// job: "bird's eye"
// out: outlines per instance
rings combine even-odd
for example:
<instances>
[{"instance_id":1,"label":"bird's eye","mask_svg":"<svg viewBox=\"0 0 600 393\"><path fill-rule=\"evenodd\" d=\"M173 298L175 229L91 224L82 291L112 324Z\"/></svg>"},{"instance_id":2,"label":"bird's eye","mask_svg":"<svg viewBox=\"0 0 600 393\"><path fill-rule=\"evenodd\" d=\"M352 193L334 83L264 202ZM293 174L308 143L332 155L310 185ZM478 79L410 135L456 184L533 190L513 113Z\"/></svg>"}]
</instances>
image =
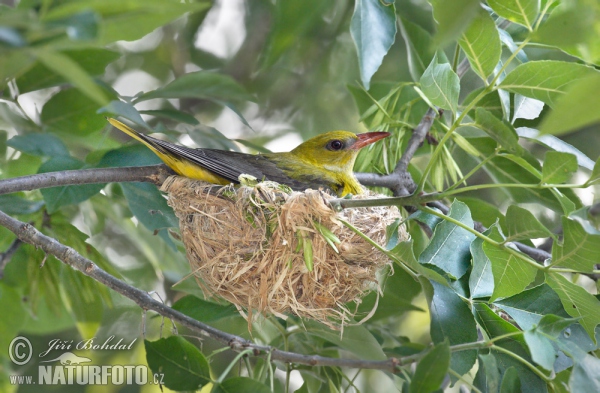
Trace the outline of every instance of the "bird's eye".
<instances>
[{"instance_id":1,"label":"bird's eye","mask_svg":"<svg viewBox=\"0 0 600 393\"><path fill-rule=\"evenodd\" d=\"M329 142L326 149L334 151L341 150L344 146L343 142L339 140L333 140Z\"/></svg>"}]
</instances>

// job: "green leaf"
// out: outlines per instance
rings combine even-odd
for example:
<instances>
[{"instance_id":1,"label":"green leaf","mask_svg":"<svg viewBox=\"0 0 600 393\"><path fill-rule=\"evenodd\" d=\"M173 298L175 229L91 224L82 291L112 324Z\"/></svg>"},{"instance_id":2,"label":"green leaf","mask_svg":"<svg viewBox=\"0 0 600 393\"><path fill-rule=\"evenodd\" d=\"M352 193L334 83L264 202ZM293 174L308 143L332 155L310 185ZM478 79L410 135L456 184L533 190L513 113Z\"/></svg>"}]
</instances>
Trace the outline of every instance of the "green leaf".
<instances>
[{"instance_id":1,"label":"green leaf","mask_svg":"<svg viewBox=\"0 0 600 393\"><path fill-rule=\"evenodd\" d=\"M0 282L0 313L3 315L11 315L11 318L0 318L0 345L4 348L8 349L11 342L18 334L21 331L26 320L27 314L24 310L24 301L19 293L16 289L9 286L4 282Z\"/></svg>"},{"instance_id":2,"label":"green leaf","mask_svg":"<svg viewBox=\"0 0 600 393\"><path fill-rule=\"evenodd\" d=\"M240 317L240 315L232 304L224 305L219 304L207 301L191 295L188 295L178 300L173 304L172 308L181 312L190 317L202 322L209 323L223 318L234 317Z\"/></svg>"},{"instance_id":3,"label":"green leaf","mask_svg":"<svg viewBox=\"0 0 600 393\"><path fill-rule=\"evenodd\" d=\"M501 247L492 244L488 242L483 242L483 248L484 252L491 262L494 279L494 289L491 300L501 297L508 297L520 292L533 281L537 273L538 269ZM500 242L504 240L497 226L493 226L490 236L493 240Z\"/></svg>"},{"instance_id":4,"label":"green leaf","mask_svg":"<svg viewBox=\"0 0 600 393\"><path fill-rule=\"evenodd\" d=\"M451 2L444 0L429 0L433 8L433 14L434 18L437 23L437 30L434 39L436 46L443 46L453 41L460 36L463 31L469 26L472 19L476 17L479 9L479 2L475 0L455 0Z\"/></svg>"},{"instance_id":5,"label":"green leaf","mask_svg":"<svg viewBox=\"0 0 600 393\"><path fill-rule=\"evenodd\" d=\"M97 114L108 113L115 115L124 117L141 126L147 128L149 128L148 124L143 119L140 112L131 104L118 100L113 100L107 105L97 110ZM107 123L103 115L103 120L105 124Z\"/></svg>"},{"instance_id":6,"label":"green leaf","mask_svg":"<svg viewBox=\"0 0 600 393\"><path fill-rule=\"evenodd\" d=\"M487 305L483 303L473 303L473 313L477 322L489 338L493 338L505 335L511 333L516 333L521 331L519 329L498 315ZM498 340L494 343L515 353L526 355L526 347L524 339L520 335L517 335Z\"/></svg>"},{"instance_id":7,"label":"green leaf","mask_svg":"<svg viewBox=\"0 0 600 393\"><path fill-rule=\"evenodd\" d=\"M93 80L83 68L69 57L59 52L53 51L49 49L40 49L35 52L38 58L46 67L67 80L89 98L101 106L106 105L109 101L104 91Z\"/></svg>"},{"instance_id":8,"label":"green leaf","mask_svg":"<svg viewBox=\"0 0 600 393\"><path fill-rule=\"evenodd\" d=\"M501 119L504 114L500 97L499 91L493 91L486 94L477 101L472 111L474 111L478 108L482 108L486 110L491 113L495 117ZM462 103L458 108L466 108L483 91L484 87L481 87L470 92L464 99ZM474 113L470 111L470 115L474 117Z\"/></svg>"},{"instance_id":9,"label":"green leaf","mask_svg":"<svg viewBox=\"0 0 600 393\"><path fill-rule=\"evenodd\" d=\"M90 76L96 76L104 73L106 66L120 57L120 53L102 48L86 48L82 49L73 49L62 51L61 53L76 63ZM47 67L42 62L38 62L15 80L21 94L32 91L59 85L68 82L66 78Z\"/></svg>"},{"instance_id":10,"label":"green leaf","mask_svg":"<svg viewBox=\"0 0 600 393\"><path fill-rule=\"evenodd\" d=\"M600 233L589 225L586 227L580 220L563 217L562 222L564 235L562 245L555 241L552 248L552 266L563 266L583 272L592 272L596 263L598 263L598 250L600 250Z\"/></svg>"},{"instance_id":11,"label":"green leaf","mask_svg":"<svg viewBox=\"0 0 600 393\"><path fill-rule=\"evenodd\" d=\"M157 0L135 1L109 0L90 0L83 2L78 1L61 3L57 6L51 7L49 11L45 13L44 20L48 21L66 18L74 14L91 9L102 16L98 45L105 45L120 40L131 41L139 39L156 29L179 17L183 16L186 12L197 12L210 7L210 2L181 2L174 0Z\"/></svg>"},{"instance_id":12,"label":"green leaf","mask_svg":"<svg viewBox=\"0 0 600 393\"><path fill-rule=\"evenodd\" d=\"M520 392L522 391L521 386L521 382L519 377L519 373L515 367L510 367L505 371L500 388L499 393L509 393ZM531 391L530 389L526 391Z\"/></svg>"},{"instance_id":13,"label":"green leaf","mask_svg":"<svg viewBox=\"0 0 600 393\"><path fill-rule=\"evenodd\" d=\"M253 379L246 377L233 377L227 379L220 383L215 383L210 393L270 393L271 391L267 386Z\"/></svg>"},{"instance_id":14,"label":"green leaf","mask_svg":"<svg viewBox=\"0 0 600 393\"><path fill-rule=\"evenodd\" d=\"M546 273L546 282L558 295L565 310L571 317L578 318L580 323L594 342L596 342L595 335L595 328L600 322L600 301L583 288L571 282L561 275L556 273Z\"/></svg>"},{"instance_id":15,"label":"green leaf","mask_svg":"<svg viewBox=\"0 0 600 393\"><path fill-rule=\"evenodd\" d=\"M516 132L513 127L495 116L490 112L482 108L476 108L476 126L480 129L484 131L504 148L510 152L519 155L522 149L518 142L518 137Z\"/></svg>"},{"instance_id":16,"label":"green leaf","mask_svg":"<svg viewBox=\"0 0 600 393\"><path fill-rule=\"evenodd\" d=\"M527 139L542 145L553 150L572 154L576 156L579 165L587 169L592 170L594 166L594 162L585 154L573 146L552 135L540 135L539 131L535 129L524 127L520 127L516 129L518 137Z\"/></svg>"},{"instance_id":17,"label":"green leaf","mask_svg":"<svg viewBox=\"0 0 600 393\"><path fill-rule=\"evenodd\" d=\"M599 73L594 68L572 62L552 61L531 61L520 65L513 69L499 85L498 87L509 91L515 93L540 100L554 108L559 100L577 80L585 78L592 74Z\"/></svg>"},{"instance_id":18,"label":"green leaf","mask_svg":"<svg viewBox=\"0 0 600 393\"><path fill-rule=\"evenodd\" d=\"M452 69L449 63L438 64L438 59L436 54L420 79L421 90L433 104L439 107L456 113L458 102L458 98L460 90L460 82L458 76Z\"/></svg>"},{"instance_id":19,"label":"green leaf","mask_svg":"<svg viewBox=\"0 0 600 393\"><path fill-rule=\"evenodd\" d=\"M40 209L44 205L44 201L33 201L24 199L15 195L0 195L0 211L10 215L29 214L34 213Z\"/></svg>"},{"instance_id":20,"label":"green leaf","mask_svg":"<svg viewBox=\"0 0 600 393\"><path fill-rule=\"evenodd\" d=\"M410 393L427 393L439 390L450 365L450 353L448 340L446 340L434 346L419 362L417 366L413 377L410 384Z\"/></svg>"},{"instance_id":21,"label":"green leaf","mask_svg":"<svg viewBox=\"0 0 600 393\"><path fill-rule=\"evenodd\" d=\"M427 67L431 62L435 54L432 37L427 30L405 18L399 17L397 20L400 30L401 36L404 40L405 45L407 49L407 53L409 69L412 79L417 82L420 79Z\"/></svg>"},{"instance_id":22,"label":"green leaf","mask_svg":"<svg viewBox=\"0 0 600 393\"><path fill-rule=\"evenodd\" d=\"M470 245L475 237L472 233L448 221L445 220L435 227L434 233L430 242L419 257L419 263L442 271L450 275L453 279L457 279L463 276L466 272L470 264ZM448 216L472 228L473 223L468 207L463 203L455 200L450 209Z\"/></svg>"},{"instance_id":23,"label":"green leaf","mask_svg":"<svg viewBox=\"0 0 600 393\"><path fill-rule=\"evenodd\" d=\"M528 330L539 324L543 316L550 314L566 317L569 315L565 311L556 292L551 289L547 284L542 284L524 291L513 296L503 299L494 302L494 305L500 308L511 316L523 330Z\"/></svg>"},{"instance_id":24,"label":"green leaf","mask_svg":"<svg viewBox=\"0 0 600 393\"><path fill-rule=\"evenodd\" d=\"M167 338L162 338L153 342L144 339L146 354L146 359L153 373L159 373L164 375L163 383L166 387L173 390L195 390L210 382L210 370L208 362L202 353L193 345L180 336L172 336Z\"/></svg>"},{"instance_id":25,"label":"green leaf","mask_svg":"<svg viewBox=\"0 0 600 393\"><path fill-rule=\"evenodd\" d=\"M42 109L41 118L42 123L47 127L49 131L65 135L80 135L85 136L102 129L107 125L104 116L97 114L98 106L97 102L91 99L79 90L75 89L69 89L60 91L49 99Z\"/></svg>"},{"instance_id":26,"label":"green leaf","mask_svg":"<svg viewBox=\"0 0 600 393\"><path fill-rule=\"evenodd\" d=\"M542 225L533 214L528 210L512 204L507 210L506 217L506 223L508 234L507 241L542 238L553 236L552 232Z\"/></svg>"},{"instance_id":27,"label":"green leaf","mask_svg":"<svg viewBox=\"0 0 600 393\"><path fill-rule=\"evenodd\" d=\"M494 280L492 271L491 262L485 254L483 250L483 244L484 240L478 237L471 243L470 248L473 267L469 279L469 287L471 299L472 298L488 297L492 295L494 287ZM483 234L489 235L490 231L489 229Z\"/></svg>"},{"instance_id":28,"label":"green leaf","mask_svg":"<svg viewBox=\"0 0 600 393\"><path fill-rule=\"evenodd\" d=\"M200 124L198 120L193 116L187 113L178 110L172 109L160 109L156 110L143 110L139 112L139 113L168 119L183 123L192 125L196 125Z\"/></svg>"},{"instance_id":29,"label":"green leaf","mask_svg":"<svg viewBox=\"0 0 600 393\"><path fill-rule=\"evenodd\" d=\"M408 311L423 311L422 309L412 304L413 299L421 292L421 285L411 276L402 269L395 268L393 274L386 279L383 296L380 296L374 292L370 293L362 299L358 307L358 313L362 315L366 315L372 311L375 307L378 296L379 297L376 310L369 320L372 322L386 318L393 317L398 317Z\"/></svg>"},{"instance_id":30,"label":"green leaf","mask_svg":"<svg viewBox=\"0 0 600 393\"><path fill-rule=\"evenodd\" d=\"M434 343L438 344L448 340L451 345L477 341L477 331L475 321L466 303L451 289L434 281L429 281L431 285L427 284L429 282L422 278L421 281L424 286L426 296L429 304L431 317L430 334ZM462 375L471 369L476 360L477 352L469 350L451 353L451 369Z\"/></svg>"},{"instance_id":31,"label":"green leaf","mask_svg":"<svg viewBox=\"0 0 600 393\"><path fill-rule=\"evenodd\" d=\"M574 56L578 57L588 64L597 64L600 59L600 46L598 41L596 32L600 26L600 21L597 16L600 9L598 2L591 0L585 0L581 1L574 1L560 2L532 37L534 41L547 45L556 46L567 53Z\"/></svg>"},{"instance_id":32,"label":"green leaf","mask_svg":"<svg viewBox=\"0 0 600 393\"><path fill-rule=\"evenodd\" d=\"M28 154L36 156L58 157L59 156L70 156L69 151L61 139L51 134L45 133L31 133L23 135L17 135L7 141L7 145L15 149Z\"/></svg>"},{"instance_id":33,"label":"green leaf","mask_svg":"<svg viewBox=\"0 0 600 393\"><path fill-rule=\"evenodd\" d=\"M526 27L531 31L533 30L533 26L539 12L540 0L488 0L489 6L500 16L511 21L522 25Z\"/></svg>"},{"instance_id":34,"label":"green leaf","mask_svg":"<svg viewBox=\"0 0 600 393\"><path fill-rule=\"evenodd\" d=\"M524 338L532 358L535 362L547 370L552 371L557 357L557 352L553 344L553 341L545 333L541 325L548 318L557 318L565 321L564 319L551 315L546 315L542 320L539 327L530 330L524 331ZM555 334L557 335L565 328L573 323L573 320L567 320L567 324Z\"/></svg>"},{"instance_id":35,"label":"green leaf","mask_svg":"<svg viewBox=\"0 0 600 393\"><path fill-rule=\"evenodd\" d=\"M134 182L130 183L121 183L122 188L131 210L139 221L147 228L152 231L165 228L178 227L178 221L171 207L167 204L166 200L154 184Z\"/></svg>"},{"instance_id":36,"label":"green leaf","mask_svg":"<svg viewBox=\"0 0 600 393\"><path fill-rule=\"evenodd\" d=\"M493 19L485 10L481 9L480 10L460 39L459 44L466 55L473 70L484 80L493 72L500 59L501 51L501 44L499 34Z\"/></svg>"},{"instance_id":37,"label":"green leaf","mask_svg":"<svg viewBox=\"0 0 600 393\"><path fill-rule=\"evenodd\" d=\"M73 204L77 204L86 200L99 192L106 184L89 184L87 185L79 185L56 187L42 189L41 192L46 202L47 210L51 213L57 210L61 207ZM38 173L79 169L82 169L86 164L69 156L57 156L52 158L40 166Z\"/></svg>"},{"instance_id":38,"label":"green leaf","mask_svg":"<svg viewBox=\"0 0 600 393\"><path fill-rule=\"evenodd\" d=\"M500 376L495 356L491 354L481 354L478 356L479 360L479 368L473 382L475 387L479 388L483 392L497 392L500 385Z\"/></svg>"},{"instance_id":39,"label":"green leaf","mask_svg":"<svg viewBox=\"0 0 600 393\"><path fill-rule=\"evenodd\" d=\"M594 73L575 82L562 97L558 99L555 107L549 114L545 116L540 128L541 134L550 134L559 135L588 126L599 123L600 121L600 113L594 105L597 94L600 89L600 74Z\"/></svg>"},{"instance_id":40,"label":"green leaf","mask_svg":"<svg viewBox=\"0 0 600 393\"><path fill-rule=\"evenodd\" d=\"M542 183L555 184L563 183L569 179L578 168L577 159L574 155L568 153L549 151L545 154L542 172Z\"/></svg>"},{"instance_id":41,"label":"green leaf","mask_svg":"<svg viewBox=\"0 0 600 393\"><path fill-rule=\"evenodd\" d=\"M354 12L351 21L350 32L356 46L360 68L361 80L366 89L369 89L371 79L380 66L385 56L388 52L394 42L397 28L396 25L396 17L394 3L385 3L378 0L356 0Z\"/></svg>"},{"instance_id":42,"label":"green leaf","mask_svg":"<svg viewBox=\"0 0 600 393\"><path fill-rule=\"evenodd\" d=\"M600 358L587 354L579 361L575 362L569 381L569 387L572 391L570 392L593 393L600 391Z\"/></svg>"},{"instance_id":43,"label":"green leaf","mask_svg":"<svg viewBox=\"0 0 600 393\"><path fill-rule=\"evenodd\" d=\"M246 101L254 101L254 98L248 94L242 86L229 76L207 71L199 71L185 74L166 85L155 90L145 93L137 98L135 103L157 98L192 98L205 99L213 101L223 101L229 103L242 103Z\"/></svg>"},{"instance_id":44,"label":"green leaf","mask_svg":"<svg viewBox=\"0 0 600 393\"><path fill-rule=\"evenodd\" d=\"M328 341L342 349L346 350L356 355L360 358L371 360L385 360L386 356L381 347L371 332L364 325L345 326L341 337L339 332L333 331L328 327L315 321L305 319L304 323L306 330L309 334L319 337Z\"/></svg>"}]
</instances>

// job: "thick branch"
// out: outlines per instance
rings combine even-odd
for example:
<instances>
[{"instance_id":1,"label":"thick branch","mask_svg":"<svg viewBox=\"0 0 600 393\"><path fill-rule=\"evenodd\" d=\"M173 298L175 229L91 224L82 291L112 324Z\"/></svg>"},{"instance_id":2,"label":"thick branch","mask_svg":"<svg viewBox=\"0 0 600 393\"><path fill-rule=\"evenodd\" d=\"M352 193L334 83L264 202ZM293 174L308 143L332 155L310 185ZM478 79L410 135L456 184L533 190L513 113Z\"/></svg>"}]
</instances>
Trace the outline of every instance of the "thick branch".
<instances>
[{"instance_id":1,"label":"thick branch","mask_svg":"<svg viewBox=\"0 0 600 393\"><path fill-rule=\"evenodd\" d=\"M22 191L29 191L37 189L60 186L116 182L127 182L131 181L144 182L149 182L157 184L161 184L166 177L171 174L169 169L165 165L161 165L134 167L106 168L97 168L78 170L63 171L43 173L15 178L0 180L0 195Z\"/></svg>"},{"instance_id":2,"label":"thick branch","mask_svg":"<svg viewBox=\"0 0 600 393\"><path fill-rule=\"evenodd\" d=\"M131 286L107 273L90 260L82 256L73 249L62 244L56 240L43 234L31 225L17 220L0 211L0 224L12 231L22 241L40 248L45 252L54 256L58 259L135 302L144 310L152 310L163 316L171 319L204 336L210 337L230 346L232 350L241 351L249 348L254 350L254 356L270 353L270 358L277 361L315 366L333 366L366 369L375 369L396 372L403 359L391 358L379 361L344 359L307 355L278 350L277 348L255 344L241 337L224 332L191 318L177 311L154 299L146 292ZM406 363L415 362L414 356L406 359Z\"/></svg>"}]
</instances>

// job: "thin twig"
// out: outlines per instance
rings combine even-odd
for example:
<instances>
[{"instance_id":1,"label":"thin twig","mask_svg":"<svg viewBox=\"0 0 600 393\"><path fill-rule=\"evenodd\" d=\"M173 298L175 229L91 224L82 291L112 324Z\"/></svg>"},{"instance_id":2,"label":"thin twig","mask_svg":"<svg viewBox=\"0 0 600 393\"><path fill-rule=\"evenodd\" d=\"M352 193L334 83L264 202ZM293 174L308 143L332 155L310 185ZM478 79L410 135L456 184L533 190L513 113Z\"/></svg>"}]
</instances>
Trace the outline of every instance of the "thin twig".
<instances>
[{"instance_id":1,"label":"thin twig","mask_svg":"<svg viewBox=\"0 0 600 393\"><path fill-rule=\"evenodd\" d=\"M132 181L145 182L151 182L157 184L162 184L162 181L170 174L170 170L163 164L151 166L108 168L97 168L77 170L62 171L43 173L20 177L0 180L0 195L22 191L29 191L37 189L71 185L76 185L115 182L128 182Z\"/></svg>"}]
</instances>

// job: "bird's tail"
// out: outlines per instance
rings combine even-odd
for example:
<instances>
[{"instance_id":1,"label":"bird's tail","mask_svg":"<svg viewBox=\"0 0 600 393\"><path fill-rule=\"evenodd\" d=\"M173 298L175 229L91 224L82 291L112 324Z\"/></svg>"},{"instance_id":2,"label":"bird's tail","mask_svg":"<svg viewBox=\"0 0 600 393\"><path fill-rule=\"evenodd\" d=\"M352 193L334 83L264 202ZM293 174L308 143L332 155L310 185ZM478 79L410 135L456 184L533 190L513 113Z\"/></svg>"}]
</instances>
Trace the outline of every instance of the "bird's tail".
<instances>
[{"instance_id":1,"label":"bird's tail","mask_svg":"<svg viewBox=\"0 0 600 393\"><path fill-rule=\"evenodd\" d=\"M120 130L135 139L141 142L149 148L156 154L160 157L163 158L164 155L166 155L165 149L155 142L154 138L152 138L142 134L121 122L113 118L107 118L108 122L116 128Z\"/></svg>"}]
</instances>

